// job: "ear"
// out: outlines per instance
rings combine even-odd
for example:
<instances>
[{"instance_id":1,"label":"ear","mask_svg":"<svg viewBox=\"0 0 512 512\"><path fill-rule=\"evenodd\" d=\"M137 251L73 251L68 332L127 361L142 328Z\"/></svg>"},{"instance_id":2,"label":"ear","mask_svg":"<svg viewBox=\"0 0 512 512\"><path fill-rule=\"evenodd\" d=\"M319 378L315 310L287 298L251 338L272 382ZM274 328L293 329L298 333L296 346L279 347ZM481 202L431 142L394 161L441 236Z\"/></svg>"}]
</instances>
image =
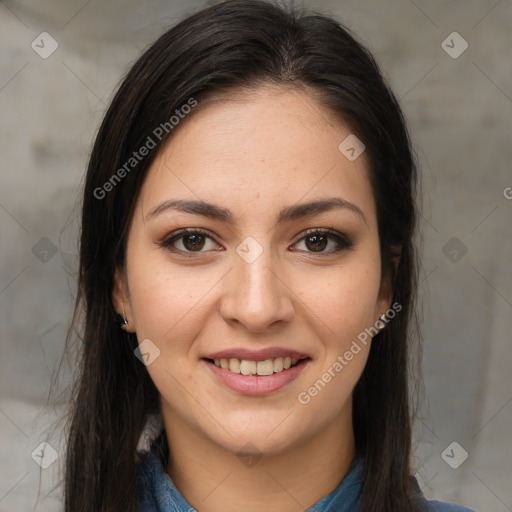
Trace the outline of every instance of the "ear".
<instances>
[{"instance_id":1,"label":"ear","mask_svg":"<svg viewBox=\"0 0 512 512\"><path fill-rule=\"evenodd\" d=\"M391 248L391 253L392 265L393 263L395 274L396 272L401 259L402 251L402 246L400 245L393 245Z\"/></svg>"},{"instance_id":2,"label":"ear","mask_svg":"<svg viewBox=\"0 0 512 512\"><path fill-rule=\"evenodd\" d=\"M123 272L117 268L116 269L114 275L114 284L112 294L112 301L115 309L122 319L126 318L128 323L126 324L121 323L121 328L127 332L135 332L133 317L131 310L127 283L126 278Z\"/></svg>"},{"instance_id":3,"label":"ear","mask_svg":"<svg viewBox=\"0 0 512 512\"><path fill-rule=\"evenodd\" d=\"M380 285L379 294L376 307L376 317L378 318L383 314L389 309L391 305L392 295L392 288L389 276L383 276L382 280Z\"/></svg>"},{"instance_id":4,"label":"ear","mask_svg":"<svg viewBox=\"0 0 512 512\"><path fill-rule=\"evenodd\" d=\"M384 314L391 306L393 294L393 289L391 279L391 275L383 275L380 287L377 308L377 316ZM394 268L395 273L397 271L401 256L402 248L399 244L391 247L391 262Z\"/></svg>"}]
</instances>

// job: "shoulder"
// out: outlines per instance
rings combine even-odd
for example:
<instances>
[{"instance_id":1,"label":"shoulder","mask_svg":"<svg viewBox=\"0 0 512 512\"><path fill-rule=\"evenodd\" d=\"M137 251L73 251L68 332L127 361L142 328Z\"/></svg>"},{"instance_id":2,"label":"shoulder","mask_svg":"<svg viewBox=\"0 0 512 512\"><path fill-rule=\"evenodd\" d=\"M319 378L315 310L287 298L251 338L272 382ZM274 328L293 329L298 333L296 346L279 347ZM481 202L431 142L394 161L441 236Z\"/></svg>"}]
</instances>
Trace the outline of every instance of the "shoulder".
<instances>
[{"instance_id":1,"label":"shoulder","mask_svg":"<svg viewBox=\"0 0 512 512\"><path fill-rule=\"evenodd\" d=\"M422 512L475 512L474 510L460 505L451 503L438 501L434 500L430 501L424 500L423 505Z\"/></svg>"}]
</instances>

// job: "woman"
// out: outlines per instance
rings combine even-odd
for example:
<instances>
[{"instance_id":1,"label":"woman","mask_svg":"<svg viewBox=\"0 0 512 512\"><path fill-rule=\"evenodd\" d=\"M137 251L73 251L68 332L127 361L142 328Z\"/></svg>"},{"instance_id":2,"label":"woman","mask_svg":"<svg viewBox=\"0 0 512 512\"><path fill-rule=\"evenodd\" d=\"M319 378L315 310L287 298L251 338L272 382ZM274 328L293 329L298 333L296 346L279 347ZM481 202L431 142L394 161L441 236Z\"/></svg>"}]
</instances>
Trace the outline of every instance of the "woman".
<instances>
[{"instance_id":1,"label":"woman","mask_svg":"<svg viewBox=\"0 0 512 512\"><path fill-rule=\"evenodd\" d=\"M286 9L261 1L228 0L195 13L161 36L130 69L107 112L96 139L87 172L83 199L78 310L85 307L83 355L71 410L65 478L66 512L197 510L204 512L251 510L392 512L469 510L459 506L426 501L410 473L411 411L407 366L410 355L410 323L414 319L417 267L413 239L416 222L416 169L402 112L369 52L333 19Z\"/></svg>"}]
</instances>

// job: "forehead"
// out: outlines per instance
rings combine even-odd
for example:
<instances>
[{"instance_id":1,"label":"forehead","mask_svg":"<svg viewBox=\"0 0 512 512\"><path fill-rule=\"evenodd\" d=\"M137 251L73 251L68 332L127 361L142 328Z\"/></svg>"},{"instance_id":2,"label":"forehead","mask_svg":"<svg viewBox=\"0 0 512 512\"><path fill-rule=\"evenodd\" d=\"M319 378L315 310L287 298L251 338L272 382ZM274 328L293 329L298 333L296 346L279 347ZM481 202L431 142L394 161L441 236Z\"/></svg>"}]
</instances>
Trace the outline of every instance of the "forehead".
<instances>
[{"instance_id":1,"label":"forehead","mask_svg":"<svg viewBox=\"0 0 512 512\"><path fill-rule=\"evenodd\" d=\"M231 209L245 209L248 202L257 200L263 209L276 210L285 205L313 198L340 195L348 201L357 203L368 218L375 214L365 154L353 161L348 160L339 150L340 145L351 133L349 126L324 107L306 90L277 86L265 86L254 90L233 92L212 97L195 108L192 114L182 120L169 141L160 151L148 172L140 197L145 213L159 201L178 198L198 199L224 205Z\"/></svg>"}]
</instances>

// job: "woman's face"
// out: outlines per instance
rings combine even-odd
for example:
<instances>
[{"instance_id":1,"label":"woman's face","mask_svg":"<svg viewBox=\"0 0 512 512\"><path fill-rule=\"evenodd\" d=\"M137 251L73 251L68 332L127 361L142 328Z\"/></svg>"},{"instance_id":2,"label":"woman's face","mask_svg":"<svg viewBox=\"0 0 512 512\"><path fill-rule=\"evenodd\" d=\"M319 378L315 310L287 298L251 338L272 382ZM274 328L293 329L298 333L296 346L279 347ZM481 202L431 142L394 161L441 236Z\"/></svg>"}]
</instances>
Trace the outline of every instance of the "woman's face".
<instances>
[{"instance_id":1,"label":"woman's face","mask_svg":"<svg viewBox=\"0 0 512 512\"><path fill-rule=\"evenodd\" d=\"M152 164L141 191L128 236L126 266L122 275L117 274L113 300L119 313L124 307L131 332L135 332L147 361L147 369L160 393L165 425L179 432L190 432L236 453L249 442L261 452L274 453L295 447L334 426L351 425L351 393L365 366L371 339L363 334L389 308L390 298L382 285L376 212L364 153L352 162L338 148L351 131L335 122L328 112L302 91L269 86L222 101L214 101L190 114ZM171 201L188 202L182 209L172 206ZM296 366L278 371L288 365L287 356ZM189 234L178 233L185 227Z\"/></svg>"}]
</instances>

